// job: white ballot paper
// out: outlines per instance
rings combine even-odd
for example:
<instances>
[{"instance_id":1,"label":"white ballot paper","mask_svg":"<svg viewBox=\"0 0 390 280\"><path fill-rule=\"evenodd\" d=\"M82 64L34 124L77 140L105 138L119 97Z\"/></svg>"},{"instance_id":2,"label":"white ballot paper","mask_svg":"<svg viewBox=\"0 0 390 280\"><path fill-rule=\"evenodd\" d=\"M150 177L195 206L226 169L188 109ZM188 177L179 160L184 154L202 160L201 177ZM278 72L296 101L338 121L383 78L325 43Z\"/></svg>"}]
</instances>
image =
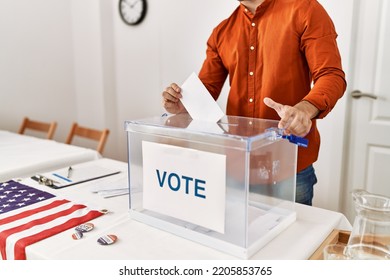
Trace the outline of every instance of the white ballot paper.
<instances>
[{"instance_id":1,"label":"white ballot paper","mask_svg":"<svg viewBox=\"0 0 390 280\"><path fill-rule=\"evenodd\" d=\"M125 195L129 193L128 181L127 177L127 173L117 174L115 181L112 177L108 180L103 179L97 181L90 187L90 191L98 194L105 198L116 197L116 196ZM135 192L133 189L131 193ZM140 187L138 191L140 191Z\"/></svg>"},{"instance_id":2,"label":"white ballot paper","mask_svg":"<svg viewBox=\"0 0 390 280\"><path fill-rule=\"evenodd\" d=\"M183 84L181 87L182 91L182 97L181 101L192 119L197 120L201 120L211 122L218 122L224 115L224 113L195 73L192 73Z\"/></svg>"}]
</instances>

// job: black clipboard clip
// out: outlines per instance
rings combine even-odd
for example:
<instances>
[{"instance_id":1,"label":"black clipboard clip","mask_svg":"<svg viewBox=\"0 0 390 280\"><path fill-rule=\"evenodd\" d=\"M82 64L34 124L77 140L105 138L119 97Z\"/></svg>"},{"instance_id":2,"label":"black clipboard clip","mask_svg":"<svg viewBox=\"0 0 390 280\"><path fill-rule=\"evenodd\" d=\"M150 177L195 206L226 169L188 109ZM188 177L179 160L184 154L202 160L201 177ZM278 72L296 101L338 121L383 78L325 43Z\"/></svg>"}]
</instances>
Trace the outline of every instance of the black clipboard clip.
<instances>
[{"instance_id":1,"label":"black clipboard clip","mask_svg":"<svg viewBox=\"0 0 390 280\"><path fill-rule=\"evenodd\" d=\"M46 177L38 174L33 176L30 178L38 182L39 184L51 187L54 187L55 185L60 183L56 181Z\"/></svg>"}]
</instances>

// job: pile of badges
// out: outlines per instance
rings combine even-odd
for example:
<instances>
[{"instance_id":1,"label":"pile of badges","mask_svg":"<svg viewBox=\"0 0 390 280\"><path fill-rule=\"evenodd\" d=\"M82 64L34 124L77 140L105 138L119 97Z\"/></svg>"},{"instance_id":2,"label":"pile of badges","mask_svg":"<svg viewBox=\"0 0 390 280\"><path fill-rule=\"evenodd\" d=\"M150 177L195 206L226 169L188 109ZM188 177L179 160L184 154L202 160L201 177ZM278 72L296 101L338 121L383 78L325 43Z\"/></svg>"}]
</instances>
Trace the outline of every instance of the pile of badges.
<instances>
[{"instance_id":1,"label":"pile of badges","mask_svg":"<svg viewBox=\"0 0 390 280\"><path fill-rule=\"evenodd\" d=\"M94 229L94 224L92 223L87 223L79 225L75 229L75 233L72 234L72 238L75 240L79 240L79 239L83 238L84 233L88 232ZM117 237L116 235L110 234L109 235L105 235L98 238L97 242L102 245L110 245L116 242L118 238Z\"/></svg>"}]
</instances>

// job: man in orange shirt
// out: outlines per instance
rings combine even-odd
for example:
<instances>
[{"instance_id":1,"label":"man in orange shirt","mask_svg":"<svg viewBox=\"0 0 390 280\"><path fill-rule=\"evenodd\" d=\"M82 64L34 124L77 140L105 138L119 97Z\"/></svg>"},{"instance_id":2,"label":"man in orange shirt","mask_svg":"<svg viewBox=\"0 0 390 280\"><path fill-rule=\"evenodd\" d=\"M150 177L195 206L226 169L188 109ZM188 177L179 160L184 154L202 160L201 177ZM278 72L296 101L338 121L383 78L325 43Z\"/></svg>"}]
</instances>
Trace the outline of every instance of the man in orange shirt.
<instances>
[{"instance_id":1,"label":"man in orange shirt","mask_svg":"<svg viewBox=\"0 0 390 280\"><path fill-rule=\"evenodd\" d=\"M317 180L312 164L317 160L320 146L320 137L316 124L316 119L323 118L332 110L339 98L343 96L346 86L345 75L342 69L341 60L336 41L337 35L332 20L322 6L315 0L243 0L230 17L222 21L213 31L207 42L206 58L198 76L216 101L226 80L229 77L230 89L225 114L257 118L279 120L279 127L284 129L286 134L293 134L306 137L310 142L307 148L298 147L297 179L296 184L296 202L312 205L313 187ZM186 111L180 100L180 87L173 82L162 94L164 107L167 112L174 114Z\"/></svg>"}]
</instances>

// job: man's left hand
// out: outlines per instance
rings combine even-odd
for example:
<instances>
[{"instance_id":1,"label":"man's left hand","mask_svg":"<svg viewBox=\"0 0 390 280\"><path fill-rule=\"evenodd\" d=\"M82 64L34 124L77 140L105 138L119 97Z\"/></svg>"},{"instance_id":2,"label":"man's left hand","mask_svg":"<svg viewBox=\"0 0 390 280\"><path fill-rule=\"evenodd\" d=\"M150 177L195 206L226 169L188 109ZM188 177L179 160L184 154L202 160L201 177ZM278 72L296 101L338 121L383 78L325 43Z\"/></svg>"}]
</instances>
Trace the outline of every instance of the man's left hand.
<instances>
[{"instance_id":1,"label":"man's left hand","mask_svg":"<svg viewBox=\"0 0 390 280\"><path fill-rule=\"evenodd\" d=\"M306 101L302 101L294 106L285 105L278 103L274 101L270 98L264 98L264 103L269 107L273 109L277 112L281 119L279 122L278 127L284 130L286 134L293 134L297 136L303 137L307 135L311 129L312 123L311 119L317 115L319 111L315 106L310 103Z\"/></svg>"}]
</instances>

